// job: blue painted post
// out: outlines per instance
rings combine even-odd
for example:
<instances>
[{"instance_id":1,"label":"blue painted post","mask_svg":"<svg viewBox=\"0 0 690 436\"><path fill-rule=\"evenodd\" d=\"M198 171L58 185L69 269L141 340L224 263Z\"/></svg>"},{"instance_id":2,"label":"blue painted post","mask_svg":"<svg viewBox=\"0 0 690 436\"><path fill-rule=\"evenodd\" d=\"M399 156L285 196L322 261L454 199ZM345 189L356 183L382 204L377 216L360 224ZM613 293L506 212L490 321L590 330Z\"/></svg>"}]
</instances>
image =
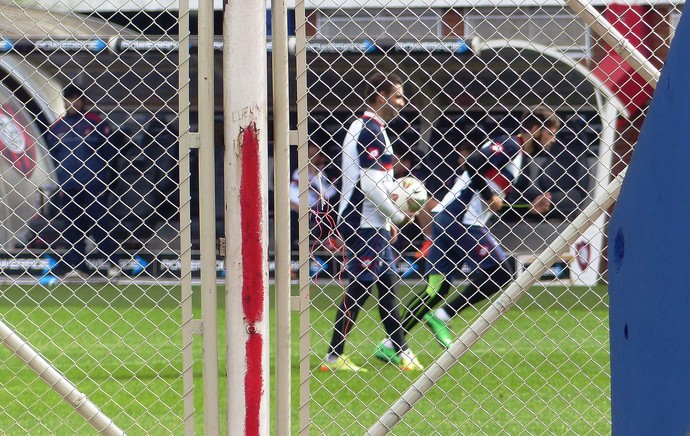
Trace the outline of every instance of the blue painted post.
<instances>
[{"instance_id":1,"label":"blue painted post","mask_svg":"<svg viewBox=\"0 0 690 436\"><path fill-rule=\"evenodd\" d=\"M683 13L660 78L609 226L609 251L612 426L613 435L681 435L690 432L690 272L690 115L690 31L687 17Z\"/></svg>"}]
</instances>

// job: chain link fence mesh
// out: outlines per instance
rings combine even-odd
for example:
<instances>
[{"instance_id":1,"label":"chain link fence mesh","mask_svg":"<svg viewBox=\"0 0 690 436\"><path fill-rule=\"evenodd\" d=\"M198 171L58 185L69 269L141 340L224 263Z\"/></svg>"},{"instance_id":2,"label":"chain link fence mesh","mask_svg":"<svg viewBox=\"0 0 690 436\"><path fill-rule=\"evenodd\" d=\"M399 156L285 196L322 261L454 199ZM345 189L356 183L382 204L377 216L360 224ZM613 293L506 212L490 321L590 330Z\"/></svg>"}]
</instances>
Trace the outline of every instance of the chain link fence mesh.
<instances>
[{"instance_id":1,"label":"chain link fence mesh","mask_svg":"<svg viewBox=\"0 0 690 436\"><path fill-rule=\"evenodd\" d=\"M188 205L198 214L196 198L179 200L179 183L197 181L195 154L179 156L179 147L178 100L177 16L168 4L133 10L112 5L6 3L0 6L0 147L2 319L92 400L103 412L129 433L182 433L182 415L179 208ZM307 60L305 71L297 71L297 82L305 81L307 111L296 114L311 161L293 165L299 171L311 171L309 188L294 181L293 196L309 191L309 214L293 213L293 222L308 220L311 235L294 236L293 248L308 245L309 259L299 260L311 276L308 294L311 340L308 402L298 428L326 434L364 433L421 374L377 360L374 350L387 335L376 307L377 291L369 298L347 338L345 353L367 372L321 371L331 340L336 312L347 284L342 236L335 221L343 190L343 144L348 127L363 111L362 89L371 70L398 73L404 80L405 106L385 127L392 148L395 177L411 174L421 180L434 200L443 199L467 167L466 158L488 139L515 132L524 109L540 105L552 108L563 122L551 147L524 161L523 170L536 190L552 195L549 213L533 214L520 203L490 220L487 226L503 248L517 276L629 161L653 89L565 5L501 1L458 3L420 2L310 2L296 28L306 41L295 50ZM514 308L393 429L400 433L609 433L610 411L605 219L596 221ZM3 385L9 398L0 415L7 433L88 433L88 424L8 351L2 350ZM684 3L593 4L654 66L661 68ZM401 228L394 249L399 310L426 289L431 217L423 214ZM444 351L421 319L406 338L421 365L427 367ZM62 94L73 84L90 113L84 124L64 125L68 105ZM455 338L483 311L486 301L462 311L446 325ZM458 263L449 300L466 287L473 268ZM79 134L101 143L59 152L56 146ZM177 161L191 158L192 180L179 180ZM192 225L192 246L198 247L198 230Z\"/></svg>"},{"instance_id":2,"label":"chain link fence mesh","mask_svg":"<svg viewBox=\"0 0 690 436\"><path fill-rule=\"evenodd\" d=\"M32 2L4 2L0 7L0 67L3 76L0 85L0 216L1 319L122 429L131 434L181 434L183 426L182 347L180 285L179 193L180 181L178 167L179 156L177 21L176 12L155 12L73 2L44 5ZM2 383L6 399L0 413L0 428L12 434L80 434L93 432L88 423L9 351L0 351L3 368Z\"/></svg>"},{"instance_id":3,"label":"chain link fence mesh","mask_svg":"<svg viewBox=\"0 0 690 436\"><path fill-rule=\"evenodd\" d=\"M550 210L536 214L528 199L505 198L515 207L503 208L485 224L505 252L515 274L519 275L626 165L631 156L653 89L565 4L493 1L483 2L311 2L305 5L304 22L297 22L298 52L307 67L296 75L304 81L306 112L296 114L310 161L298 164L293 183L294 198L308 190L309 214L293 213L293 220L308 220L311 234L294 243L309 244L309 259L300 259L312 276L309 291L301 294L311 305L301 315L310 319L310 350L301 356L310 360L310 371L301 375L310 387L301 426L319 434L361 434L371 427L423 372L402 370L381 358L378 347L388 334L381 320L389 314L380 309L384 291L373 286L355 321L352 305L339 316L337 310L345 295L357 292L351 282L372 283L364 276L350 280L345 269L349 252L343 244L348 225L337 225L339 203L349 199L356 208L373 196L353 168L371 160L372 139L361 140L353 161L347 153L348 128L373 105L365 103L365 88L373 70L402 77L406 102L398 116L384 124L394 157L374 156L399 182L410 174L423 182L433 203L446 197L470 166L467 159L489 140L499 144L520 131L521 115L539 105L552 109L561 121L553 143L522 159L521 170L532 192L550 194ZM611 425L606 243L607 211L560 257L507 315L462 358L392 430L397 434L609 433ZM431 220L438 214L423 212L401 227L393 249L398 307L403 317L417 295L428 294L429 248L443 236L456 239L469 229L447 224L433 233ZM594 7L656 67L660 70L684 5L638 2L634 4L592 3ZM466 308L434 330L432 321L422 319L408 332L407 345L426 368L443 353L437 331L445 327L455 339L481 314L495 295ZM449 294L437 299L427 298L421 306L433 312L471 286L477 269L456 253L447 251L441 260L455 262L456 272ZM334 320L345 319L345 341L334 338ZM297 171L308 171L309 187L297 184ZM373 213L360 219L363 227L377 227ZM366 244L374 251L360 262L378 260L371 238ZM452 218L459 224L466 209L460 208ZM354 197L346 188L356 184Z\"/></svg>"}]
</instances>

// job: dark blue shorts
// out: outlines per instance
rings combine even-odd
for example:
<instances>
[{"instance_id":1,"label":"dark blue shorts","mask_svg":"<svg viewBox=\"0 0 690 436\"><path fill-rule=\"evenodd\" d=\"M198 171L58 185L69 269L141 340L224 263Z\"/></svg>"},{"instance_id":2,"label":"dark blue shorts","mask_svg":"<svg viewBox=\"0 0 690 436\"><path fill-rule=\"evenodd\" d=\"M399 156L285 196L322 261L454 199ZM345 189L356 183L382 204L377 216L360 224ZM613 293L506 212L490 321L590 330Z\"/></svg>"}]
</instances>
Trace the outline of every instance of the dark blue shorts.
<instances>
[{"instance_id":1,"label":"dark blue shorts","mask_svg":"<svg viewBox=\"0 0 690 436\"><path fill-rule=\"evenodd\" d=\"M368 283L377 281L381 276L396 274L394 267L394 254L390 242L390 232L386 230L382 229L361 228L351 232L343 233L344 240L346 248L346 270L350 280L357 280L360 282Z\"/></svg>"},{"instance_id":2,"label":"dark blue shorts","mask_svg":"<svg viewBox=\"0 0 690 436\"><path fill-rule=\"evenodd\" d=\"M433 219L433 229L432 244L427 257L427 270L429 274L439 273L450 279L460 270L463 263L472 270L478 267L485 270L497 266L506 260L506 255L496 240L484 226L468 226L457 222L453 216L440 211Z\"/></svg>"}]
</instances>

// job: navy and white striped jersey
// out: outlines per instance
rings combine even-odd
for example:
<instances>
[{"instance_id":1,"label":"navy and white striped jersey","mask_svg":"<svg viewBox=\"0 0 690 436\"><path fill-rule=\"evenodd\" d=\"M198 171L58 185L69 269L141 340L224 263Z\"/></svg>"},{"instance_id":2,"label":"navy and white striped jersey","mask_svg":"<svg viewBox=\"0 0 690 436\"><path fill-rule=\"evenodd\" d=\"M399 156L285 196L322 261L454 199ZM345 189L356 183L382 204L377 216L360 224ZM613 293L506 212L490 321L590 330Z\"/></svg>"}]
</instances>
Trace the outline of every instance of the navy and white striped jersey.
<instances>
[{"instance_id":1,"label":"navy and white striped jersey","mask_svg":"<svg viewBox=\"0 0 690 436\"><path fill-rule=\"evenodd\" d=\"M353 122L348 131L343 144L342 157L342 194L339 206L339 223L347 223L352 229L361 228L388 228L389 217L381 209L381 202L390 202L388 195L396 184L393 175L393 150L385 130L385 125L382 119L372 112L366 111L361 117ZM372 188L363 189L362 179L366 171L377 175L377 179ZM374 190L378 191L375 196ZM385 194L383 198L379 196Z\"/></svg>"},{"instance_id":2,"label":"navy and white striped jersey","mask_svg":"<svg viewBox=\"0 0 690 436\"><path fill-rule=\"evenodd\" d=\"M510 192L521 171L523 161L522 142L521 136L503 136L486 142L472 155L468 159L469 170L462 173L457 179L455 184L440 203L434 208L433 212L445 211L455 217L459 221L466 225L478 225L485 226L493 214L485 200L481 198L480 192L481 188L477 186L477 177L482 177L493 192L503 197Z\"/></svg>"}]
</instances>

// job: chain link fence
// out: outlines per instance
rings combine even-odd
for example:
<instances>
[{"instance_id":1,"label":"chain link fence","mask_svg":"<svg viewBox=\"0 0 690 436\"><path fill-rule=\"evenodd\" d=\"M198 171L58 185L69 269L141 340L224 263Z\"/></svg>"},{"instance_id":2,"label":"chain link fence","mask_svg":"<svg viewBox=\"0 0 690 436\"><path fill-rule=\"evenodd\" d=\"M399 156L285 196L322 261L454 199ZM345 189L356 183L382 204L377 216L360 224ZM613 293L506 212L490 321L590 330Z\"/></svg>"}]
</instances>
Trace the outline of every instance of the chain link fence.
<instances>
[{"instance_id":1,"label":"chain link fence","mask_svg":"<svg viewBox=\"0 0 690 436\"><path fill-rule=\"evenodd\" d=\"M198 180L196 155L180 147L179 137L190 129L179 122L179 114L190 106L180 107L179 88L178 63L189 63L189 52L177 53L178 12L155 12L81 3L42 5L30 2L4 2L0 7L0 67L3 76L0 85L0 216L1 317L9 333L2 338L9 349L10 339L21 338L15 355L2 348L4 404L0 416L2 431L15 434L88 434L90 422L100 433L113 434L122 429L132 434L182 434L184 421L195 417L183 406L183 372L182 351L193 344L182 340L181 253L193 248L180 246L180 228L188 232L189 223L180 223L180 208L194 209L191 198L180 198L180 185ZM105 418L97 424L84 405L91 402ZM179 162L192 162L190 168L179 169ZM24 355L30 348L38 353L33 358Z\"/></svg>"},{"instance_id":2,"label":"chain link fence","mask_svg":"<svg viewBox=\"0 0 690 436\"><path fill-rule=\"evenodd\" d=\"M298 2L288 18L295 19L297 70L290 83L297 102L294 112L299 141L292 167L292 243L304 324L300 354L300 400L293 412L294 433L361 434L372 428L423 375L499 296L498 288L523 273L625 167L631 156L654 87L565 4L497 1L483 2ZM7 348L0 352L6 401L0 414L0 429L19 434L88 433L91 426L104 433L190 433L203 426L192 410L202 401L187 382L195 367L181 357L192 348L191 276L199 273L198 158L186 145L197 121L196 39L187 36L189 13L174 5L151 4L143 8L83 4L7 2L0 6L0 196L1 335ZM521 300L453 366L406 411L392 431L402 434L609 433L610 415L606 234L608 211L557 257ZM684 3L589 4L655 67L661 69ZM338 308L357 282L367 285L377 259L372 240L390 246L376 203L360 203L374 191L391 190L409 175L423 182L430 199L411 221L397 225L397 239L390 243L393 273L369 296ZM466 220L471 197L461 197L479 175L505 206L488 214L489 195L479 202L481 222L490 233L474 245L459 240L475 231ZM520 197L501 183L515 176L484 153L487 162L477 167L474 155L526 142L542 146L510 154L512 167L523 174ZM342 234L347 200L366 230L358 269L352 269L351 234ZM401 77L403 96L386 88L366 102L374 70ZM523 117L540 106L554 111L561 124L524 128ZM216 127L216 209L222 211L222 128ZM357 145L357 132L378 132L367 153L353 154L343 144ZM463 293L473 302L454 316L435 311ZM440 228L439 207L462 203ZM357 170L380 179L364 191ZM215 44L216 83L221 83L219 45ZM362 117L383 122L362 129ZM215 114L221 114L221 99L216 88ZM406 348L394 324L402 321ZM223 215L217 214L216 227L222 235ZM548 192L546 206L535 199ZM371 167L360 169L365 154ZM449 251L439 241L451 240Z\"/></svg>"},{"instance_id":3,"label":"chain link fence","mask_svg":"<svg viewBox=\"0 0 690 436\"><path fill-rule=\"evenodd\" d=\"M308 269L311 283L301 282L301 298L310 302L301 318L310 320L310 350L302 350L302 411L301 430L324 434L383 434L392 428L375 425L398 400L410 407L409 413L395 416L395 434L517 434L609 433L611 426L606 237L609 210L580 231L583 235L561 253L519 302L453 367L442 367L443 374L417 403L409 400L430 375L421 371L446 354L445 348L478 320L507 283L491 262L503 262L512 279L520 275L625 167L631 156L654 87L566 4L500 1L480 2L313 2L297 5L297 57L305 67L297 72L297 98L307 109L297 114L302 154L293 179L294 220L307 221L310 233L294 240L310 248L299 264ZM593 8L655 67L661 68L683 7L680 3L581 4ZM380 186L389 176L388 193L409 176L422 180L430 199L414 219L400 226L396 241L391 243L395 310L387 299L387 281L371 273L386 259L373 234L387 227L378 214L397 219L367 182L372 170L382 171ZM397 117L388 117L386 107L395 106L395 94L371 74L378 71L387 77L400 76L405 99ZM480 213L468 219L480 194L478 173L504 200L501 210L487 210L493 196L484 197ZM545 121L532 129L523 122L526 113L534 116L539 107L549 108L561 122L557 128ZM495 157L513 142L523 145L511 171ZM394 340L394 310L399 312L409 352ZM480 224L495 238L473 236ZM296 212L299 193L310 208ZM504 188L495 173L504 174L513 190ZM383 100L367 100L373 86ZM539 207L536 199L546 193L548 207ZM370 121L378 117L387 138ZM475 156L483 153L485 162L477 168ZM298 174L308 174L300 186ZM438 285L444 277L451 285Z\"/></svg>"}]
</instances>

